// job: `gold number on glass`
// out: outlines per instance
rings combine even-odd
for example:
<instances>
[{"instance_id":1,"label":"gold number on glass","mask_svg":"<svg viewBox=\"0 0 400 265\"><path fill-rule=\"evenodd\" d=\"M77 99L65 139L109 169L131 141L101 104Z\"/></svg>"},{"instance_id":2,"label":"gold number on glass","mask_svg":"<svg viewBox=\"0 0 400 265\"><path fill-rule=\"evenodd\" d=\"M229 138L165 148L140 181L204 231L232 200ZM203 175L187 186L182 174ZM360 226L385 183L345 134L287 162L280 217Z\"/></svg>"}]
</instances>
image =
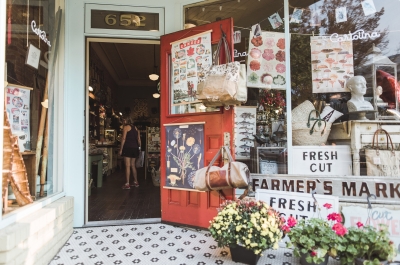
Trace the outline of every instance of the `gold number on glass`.
<instances>
[{"instance_id":1,"label":"gold number on glass","mask_svg":"<svg viewBox=\"0 0 400 265\"><path fill-rule=\"evenodd\" d=\"M131 15L125 14L126 15L121 15L120 18L120 25L123 26L130 26L132 22L132 20Z\"/></svg>"},{"instance_id":2,"label":"gold number on glass","mask_svg":"<svg viewBox=\"0 0 400 265\"><path fill-rule=\"evenodd\" d=\"M116 16L117 15L110 14L106 16L105 19L105 23L110 26L112 26L116 24L117 23Z\"/></svg>"}]
</instances>

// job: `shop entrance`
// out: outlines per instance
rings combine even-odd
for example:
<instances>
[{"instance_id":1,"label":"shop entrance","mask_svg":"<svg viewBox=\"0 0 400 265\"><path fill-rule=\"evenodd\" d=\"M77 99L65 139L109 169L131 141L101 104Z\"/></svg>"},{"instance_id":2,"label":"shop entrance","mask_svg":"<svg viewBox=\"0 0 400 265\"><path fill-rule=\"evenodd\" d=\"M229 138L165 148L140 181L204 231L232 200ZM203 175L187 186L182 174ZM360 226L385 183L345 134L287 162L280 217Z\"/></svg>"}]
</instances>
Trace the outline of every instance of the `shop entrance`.
<instances>
[{"instance_id":1,"label":"shop entrance","mask_svg":"<svg viewBox=\"0 0 400 265\"><path fill-rule=\"evenodd\" d=\"M85 224L90 225L98 225L116 223L160 222L161 212L159 171L160 163L160 96L158 87L159 63L159 41L88 38L86 48L86 140L87 146L86 159L87 171ZM141 137L141 148L145 153L143 166L137 168L139 187L132 186L128 189L121 189L126 180L124 160L119 154L122 131L122 118L125 114L132 117ZM129 183L133 183L132 171ZM158 76L149 76L153 74Z\"/></svg>"}]
</instances>

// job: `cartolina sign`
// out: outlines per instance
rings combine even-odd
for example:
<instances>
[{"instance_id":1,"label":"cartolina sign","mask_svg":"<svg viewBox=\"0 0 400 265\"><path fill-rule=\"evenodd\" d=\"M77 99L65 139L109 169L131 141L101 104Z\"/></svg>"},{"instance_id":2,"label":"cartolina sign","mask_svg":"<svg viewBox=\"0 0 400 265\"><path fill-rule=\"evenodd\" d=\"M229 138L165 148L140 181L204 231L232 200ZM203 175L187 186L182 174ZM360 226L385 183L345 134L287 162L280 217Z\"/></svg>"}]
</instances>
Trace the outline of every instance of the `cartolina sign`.
<instances>
[{"instance_id":1,"label":"cartolina sign","mask_svg":"<svg viewBox=\"0 0 400 265\"><path fill-rule=\"evenodd\" d=\"M349 146L293 146L293 161L299 161L293 169L292 174L321 175L352 175L352 162L350 148Z\"/></svg>"}]
</instances>

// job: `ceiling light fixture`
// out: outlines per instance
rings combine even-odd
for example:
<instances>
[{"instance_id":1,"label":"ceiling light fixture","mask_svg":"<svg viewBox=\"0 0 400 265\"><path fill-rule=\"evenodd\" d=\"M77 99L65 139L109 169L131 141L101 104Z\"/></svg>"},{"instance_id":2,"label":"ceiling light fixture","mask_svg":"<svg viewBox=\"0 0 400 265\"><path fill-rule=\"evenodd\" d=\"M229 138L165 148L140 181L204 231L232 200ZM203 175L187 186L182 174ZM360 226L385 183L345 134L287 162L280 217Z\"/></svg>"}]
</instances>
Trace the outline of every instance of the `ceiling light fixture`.
<instances>
[{"instance_id":1,"label":"ceiling light fixture","mask_svg":"<svg viewBox=\"0 0 400 265\"><path fill-rule=\"evenodd\" d=\"M150 74L149 76L150 80L154 81L158 80L159 76L160 75L156 74L157 70L156 62L155 47L157 45L154 45L154 53L153 51L154 57L153 73L154 74Z\"/></svg>"},{"instance_id":2,"label":"ceiling light fixture","mask_svg":"<svg viewBox=\"0 0 400 265\"><path fill-rule=\"evenodd\" d=\"M160 98L160 94L158 93L154 93L153 96L153 98Z\"/></svg>"},{"instance_id":3,"label":"ceiling light fixture","mask_svg":"<svg viewBox=\"0 0 400 265\"><path fill-rule=\"evenodd\" d=\"M91 92L94 90L92 86L89 85L88 90Z\"/></svg>"},{"instance_id":4,"label":"ceiling light fixture","mask_svg":"<svg viewBox=\"0 0 400 265\"><path fill-rule=\"evenodd\" d=\"M222 4L219 8L220 12L222 9Z\"/></svg>"},{"instance_id":5,"label":"ceiling light fixture","mask_svg":"<svg viewBox=\"0 0 400 265\"><path fill-rule=\"evenodd\" d=\"M122 116L122 114L123 113L119 112L119 115Z\"/></svg>"}]
</instances>

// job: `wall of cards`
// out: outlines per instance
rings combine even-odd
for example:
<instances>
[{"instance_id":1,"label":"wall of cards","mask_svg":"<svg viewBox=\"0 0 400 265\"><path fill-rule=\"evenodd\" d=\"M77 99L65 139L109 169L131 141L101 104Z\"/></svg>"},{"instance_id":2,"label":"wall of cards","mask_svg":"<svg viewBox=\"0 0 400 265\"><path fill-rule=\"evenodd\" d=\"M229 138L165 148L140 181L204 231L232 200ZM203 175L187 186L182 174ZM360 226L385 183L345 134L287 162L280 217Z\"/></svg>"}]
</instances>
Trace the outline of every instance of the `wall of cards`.
<instances>
[{"instance_id":1,"label":"wall of cards","mask_svg":"<svg viewBox=\"0 0 400 265\"><path fill-rule=\"evenodd\" d=\"M12 134L18 137L18 141L20 152L29 151L31 150L30 137L30 88L13 85L8 85L6 88L6 109L11 128Z\"/></svg>"}]
</instances>

